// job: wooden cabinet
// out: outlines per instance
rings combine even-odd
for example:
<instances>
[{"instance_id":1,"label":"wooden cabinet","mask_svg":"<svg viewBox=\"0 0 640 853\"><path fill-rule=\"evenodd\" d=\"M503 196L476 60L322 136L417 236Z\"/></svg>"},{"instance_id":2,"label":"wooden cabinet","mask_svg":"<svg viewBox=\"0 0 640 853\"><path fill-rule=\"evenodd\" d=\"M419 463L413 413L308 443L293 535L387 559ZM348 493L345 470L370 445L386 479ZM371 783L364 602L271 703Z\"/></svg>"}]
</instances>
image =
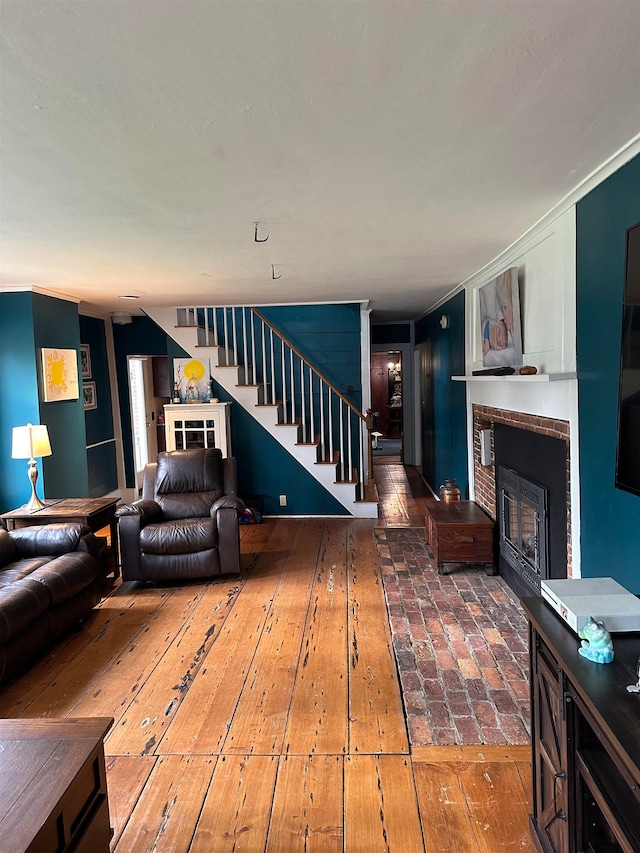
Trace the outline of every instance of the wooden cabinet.
<instances>
[{"instance_id":1,"label":"wooden cabinet","mask_svg":"<svg viewBox=\"0 0 640 853\"><path fill-rule=\"evenodd\" d=\"M429 500L425 502L425 518L426 538L433 552L440 575L445 573L445 563L484 563L488 574L494 574L494 523L474 501L454 501L448 502Z\"/></svg>"},{"instance_id":2,"label":"wooden cabinet","mask_svg":"<svg viewBox=\"0 0 640 853\"><path fill-rule=\"evenodd\" d=\"M223 457L232 456L230 428L230 403L204 403L186 404L168 404L164 406L165 420L166 450L173 450L218 447L222 452Z\"/></svg>"},{"instance_id":3,"label":"wooden cabinet","mask_svg":"<svg viewBox=\"0 0 640 853\"><path fill-rule=\"evenodd\" d=\"M113 722L112 718L88 718L0 720L0 849L33 853L72 853L109 853L111 830L109 816L103 739Z\"/></svg>"},{"instance_id":4,"label":"wooden cabinet","mask_svg":"<svg viewBox=\"0 0 640 853\"><path fill-rule=\"evenodd\" d=\"M640 634L614 634L615 660L610 664L597 664L578 655L580 640L539 597L521 602L530 622L530 654L532 721L533 811L531 818L532 833L538 850L547 853L636 853L640 850L640 695L626 692L626 685L635 683L637 661L640 654Z\"/></svg>"},{"instance_id":5,"label":"wooden cabinet","mask_svg":"<svg viewBox=\"0 0 640 853\"><path fill-rule=\"evenodd\" d=\"M152 364L153 388L155 397L161 397L170 398L172 391L172 383L170 383L168 358L165 356L155 356L151 358Z\"/></svg>"}]
</instances>

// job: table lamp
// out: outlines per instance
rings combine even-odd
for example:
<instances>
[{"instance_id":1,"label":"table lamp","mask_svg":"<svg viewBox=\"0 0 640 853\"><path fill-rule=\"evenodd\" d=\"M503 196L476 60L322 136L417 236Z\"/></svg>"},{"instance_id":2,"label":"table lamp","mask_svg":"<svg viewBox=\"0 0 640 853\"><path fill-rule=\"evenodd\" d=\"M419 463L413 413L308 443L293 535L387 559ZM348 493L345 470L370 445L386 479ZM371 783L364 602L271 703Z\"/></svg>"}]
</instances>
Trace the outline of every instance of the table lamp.
<instances>
[{"instance_id":1,"label":"table lamp","mask_svg":"<svg viewBox=\"0 0 640 853\"><path fill-rule=\"evenodd\" d=\"M29 423L25 426L14 427L12 438L12 459L29 459L28 475L32 488L31 498L25 506L26 511L31 513L43 509L45 505L39 498L36 492L36 484L38 476L38 471L35 457L42 457L51 455L51 449L48 432L46 425L33 425Z\"/></svg>"}]
</instances>

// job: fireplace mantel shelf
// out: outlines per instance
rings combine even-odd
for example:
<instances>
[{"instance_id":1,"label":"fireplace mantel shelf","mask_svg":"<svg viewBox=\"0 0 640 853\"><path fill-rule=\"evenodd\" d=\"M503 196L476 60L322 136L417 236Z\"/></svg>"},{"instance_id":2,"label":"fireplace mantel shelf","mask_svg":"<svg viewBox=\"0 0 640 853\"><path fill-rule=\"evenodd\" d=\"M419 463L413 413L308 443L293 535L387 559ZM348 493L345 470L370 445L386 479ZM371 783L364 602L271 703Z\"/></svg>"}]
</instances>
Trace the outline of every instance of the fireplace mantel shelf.
<instances>
[{"instance_id":1,"label":"fireplace mantel shelf","mask_svg":"<svg viewBox=\"0 0 640 853\"><path fill-rule=\"evenodd\" d=\"M565 381L576 379L578 375L574 372L564 372L559 373L524 375L517 374L497 376L499 375L467 375L451 376L452 381L473 382L540 382Z\"/></svg>"}]
</instances>

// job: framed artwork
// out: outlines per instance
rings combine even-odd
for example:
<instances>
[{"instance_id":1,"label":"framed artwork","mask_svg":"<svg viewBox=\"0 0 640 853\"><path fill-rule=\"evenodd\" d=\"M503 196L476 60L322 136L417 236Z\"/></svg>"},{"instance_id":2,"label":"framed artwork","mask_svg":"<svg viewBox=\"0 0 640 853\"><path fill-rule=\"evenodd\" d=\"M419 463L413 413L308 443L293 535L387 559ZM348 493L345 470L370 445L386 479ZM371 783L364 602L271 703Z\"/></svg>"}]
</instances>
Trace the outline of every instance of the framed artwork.
<instances>
[{"instance_id":1,"label":"framed artwork","mask_svg":"<svg viewBox=\"0 0 640 853\"><path fill-rule=\"evenodd\" d=\"M210 359L180 358L174 360L174 383L178 388L181 402L209 402L211 397Z\"/></svg>"},{"instance_id":2,"label":"framed artwork","mask_svg":"<svg viewBox=\"0 0 640 853\"><path fill-rule=\"evenodd\" d=\"M78 359L77 350L73 349L41 348L42 366L42 390L44 402L69 400L79 399L78 367L77 369Z\"/></svg>"},{"instance_id":3,"label":"framed artwork","mask_svg":"<svg viewBox=\"0 0 640 853\"><path fill-rule=\"evenodd\" d=\"M520 309L518 283L518 267L512 267L478 289L479 297L480 334L482 345L483 367L487 368L522 365L523 360Z\"/></svg>"},{"instance_id":4,"label":"framed artwork","mask_svg":"<svg viewBox=\"0 0 640 853\"><path fill-rule=\"evenodd\" d=\"M81 368L81 373L82 379L90 379L92 374L91 365L90 348L90 344L80 344Z\"/></svg>"},{"instance_id":5,"label":"framed artwork","mask_svg":"<svg viewBox=\"0 0 640 853\"><path fill-rule=\"evenodd\" d=\"M95 381L85 381L83 384L83 395L84 409L87 410L96 409L97 407L96 385Z\"/></svg>"}]
</instances>

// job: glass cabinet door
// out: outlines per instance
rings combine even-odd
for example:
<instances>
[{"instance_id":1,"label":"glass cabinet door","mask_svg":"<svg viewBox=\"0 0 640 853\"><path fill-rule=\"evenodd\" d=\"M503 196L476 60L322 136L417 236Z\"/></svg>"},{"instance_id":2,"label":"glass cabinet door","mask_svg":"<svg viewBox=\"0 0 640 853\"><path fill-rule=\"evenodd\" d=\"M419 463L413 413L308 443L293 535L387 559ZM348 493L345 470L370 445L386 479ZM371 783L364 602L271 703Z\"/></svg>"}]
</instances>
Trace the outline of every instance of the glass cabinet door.
<instances>
[{"instance_id":1,"label":"glass cabinet door","mask_svg":"<svg viewBox=\"0 0 640 853\"><path fill-rule=\"evenodd\" d=\"M205 414L189 410L188 414L184 411L188 406L182 404L178 406L165 406L165 418L167 445L167 449L172 450L199 449L219 447L226 457L229 451L228 420L228 411L226 407L215 411L212 404L207 405Z\"/></svg>"}]
</instances>

